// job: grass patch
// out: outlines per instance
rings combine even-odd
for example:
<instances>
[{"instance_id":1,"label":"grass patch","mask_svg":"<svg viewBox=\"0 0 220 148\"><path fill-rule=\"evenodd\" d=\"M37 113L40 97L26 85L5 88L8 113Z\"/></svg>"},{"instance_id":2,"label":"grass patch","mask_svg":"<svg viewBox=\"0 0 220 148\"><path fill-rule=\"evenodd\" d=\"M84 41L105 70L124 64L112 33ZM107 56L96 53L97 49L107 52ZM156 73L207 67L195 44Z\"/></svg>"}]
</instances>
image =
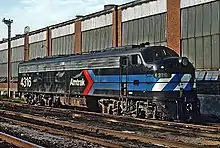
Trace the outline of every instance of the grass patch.
<instances>
[{"instance_id":1,"label":"grass patch","mask_svg":"<svg viewBox=\"0 0 220 148\"><path fill-rule=\"evenodd\" d=\"M7 96L0 96L0 101L7 101L14 102L21 103L25 102L25 100L20 98L7 98Z\"/></svg>"},{"instance_id":2,"label":"grass patch","mask_svg":"<svg viewBox=\"0 0 220 148\"><path fill-rule=\"evenodd\" d=\"M5 106L0 106L0 110L4 110L7 109Z\"/></svg>"}]
</instances>

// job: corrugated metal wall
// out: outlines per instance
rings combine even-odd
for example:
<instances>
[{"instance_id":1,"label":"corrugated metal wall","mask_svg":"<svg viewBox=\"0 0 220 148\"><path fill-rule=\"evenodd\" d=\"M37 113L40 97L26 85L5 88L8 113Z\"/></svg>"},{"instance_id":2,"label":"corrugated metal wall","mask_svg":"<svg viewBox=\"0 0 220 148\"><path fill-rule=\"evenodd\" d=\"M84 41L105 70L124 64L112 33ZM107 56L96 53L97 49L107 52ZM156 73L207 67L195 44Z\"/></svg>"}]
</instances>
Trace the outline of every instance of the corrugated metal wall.
<instances>
[{"instance_id":1,"label":"corrugated metal wall","mask_svg":"<svg viewBox=\"0 0 220 148\"><path fill-rule=\"evenodd\" d=\"M7 42L5 43L0 44L0 82L2 77L3 78L7 77L7 49L8 43Z\"/></svg>"},{"instance_id":2,"label":"corrugated metal wall","mask_svg":"<svg viewBox=\"0 0 220 148\"><path fill-rule=\"evenodd\" d=\"M21 39L13 40L12 43L12 57L11 55L12 59L11 57L12 67L11 66L12 73L12 78L17 78L18 76L18 64L24 60L24 38L19 38Z\"/></svg>"},{"instance_id":3,"label":"corrugated metal wall","mask_svg":"<svg viewBox=\"0 0 220 148\"><path fill-rule=\"evenodd\" d=\"M133 6L134 7L129 7L122 10L122 45L140 44L141 43L145 42L149 42L153 45L167 45L166 40L166 0L155 0L157 1L152 1Z\"/></svg>"},{"instance_id":4,"label":"corrugated metal wall","mask_svg":"<svg viewBox=\"0 0 220 148\"><path fill-rule=\"evenodd\" d=\"M7 49L3 49L5 50L1 50L0 53L0 63L7 63L7 62L8 57L7 59L8 55Z\"/></svg>"},{"instance_id":5,"label":"corrugated metal wall","mask_svg":"<svg viewBox=\"0 0 220 148\"><path fill-rule=\"evenodd\" d=\"M104 48L112 47L112 13L107 13L109 14L104 14L100 16L94 17L83 21L82 24L82 53L86 53L92 51L97 51L101 49L106 49Z\"/></svg>"},{"instance_id":6,"label":"corrugated metal wall","mask_svg":"<svg viewBox=\"0 0 220 148\"><path fill-rule=\"evenodd\" d=\"M7 63L0 63L0 70L1 68L0 73L0 78L6 78L7 76Z\"/></svg>"},{"instance_id":7,"label":"corrugated metal wall","mask_svg":"<svg viewBox=\"0 0 220 148\"><path fill-rule=\"evenodd\" d=\"M137 44L143 43L145 42L149 42L153 45L166 45L166 13L162 14L160 14L143 18L125 22L122 25L122 45Z\"/></svg>"},{"instance_id":8,"label":"corrugated metal wall","mask_svg":"<svg viewBox=\"0 0 220 148\"><path fill-rule=\"evenodd\" d=\"M42 57L46 56L46 47L47 49L46 42L46 31L42 32L41 32L30 36L29 39L29 44L30 42L29 49L29 59L33 59L35 58ZM43 47L41 46L44 45Z\"/></svg>"},{"instance_id":9,"label":"corrugated metal wall","mask_svg":"<svg viewBox=\"0 0 220 148\"><path fill-rule=\"evenodd\" d=\"M11 66L12 73L12 77L14 78L18 77L17 76L18 63L24 60L24 38L18 38L20 39L12 40L11 45L12 48L11 53L11 58L12 68ZM7 48L8 43L6 42L7 43L0 44L0 78L3 77L7 77L7 67L8 53Z\"/></svg>"},{"instance_id":10,"label":"corrugated metal wall","mask_svg":"<svg viewBox=\"0 0 220 148\"><path fill-rule=\"evenodd\" d=\"M220 4L219 0L214 2L206 3L191 7L181 9L181 37L182 55L185 56L189 57L190 61L193 62L197 69L219 69L220 67L220 55L219 50L220 44L219 46L220 36Z\"/></svg>"},{"instance_id":11,"label":"corrugated metal wall","mask_svg":"<svg viewBox=\"0 0 220 148\"><path fill-rule=\"evenodd\" d=\"M101 49L106 49L104 48L112 47L112 26L106 26L108 27L104 27L92 30L86 31L82 33L82 52L85 53L91 51L97 51Z\"/></svg>"},{"instance_id":12,"label":"corrugated metal wall","mask_svg":"<svg viewBox=\"0 0 220 148\"><path fill-rule=\"evenodd\" d=\"M68 54L72 54L73 52L74 46L73 48L74 39L74 35L67 35L69 36L60 37L52 39L52 55L59 55Z\"/></svg>"},{"instance_id":13,"label":"corrugated metal wall","mask_svg":"<svg viewBox=\"0 0 220 148\"><path fill-rule=\"evenodd\" d=\"M52 29L52 55L61 55L70 54L74 53L74 23L72 24L66 25L58 28Z\"/></svg>"},{"instance_id":14,"label":"corrugated metal wall","mask_svg":"<svg viewBox=\"0 0 220 148\"><path fill-rule=\"evenodd\" d=\"M7 43L2 43L4 44L0 44L0 79L4 77L4 78L7 77L7 49L6 51L7 47Z\"/></svg>"}]
</instances>

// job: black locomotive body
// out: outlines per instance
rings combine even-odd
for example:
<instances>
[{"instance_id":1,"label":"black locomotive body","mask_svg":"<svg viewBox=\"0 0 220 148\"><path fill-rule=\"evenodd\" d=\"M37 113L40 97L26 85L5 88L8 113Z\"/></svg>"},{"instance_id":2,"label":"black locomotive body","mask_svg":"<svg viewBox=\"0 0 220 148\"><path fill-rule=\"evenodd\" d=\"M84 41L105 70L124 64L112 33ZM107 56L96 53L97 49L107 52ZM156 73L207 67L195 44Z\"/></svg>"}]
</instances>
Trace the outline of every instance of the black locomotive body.
<instances>
[{"instance_id":1,"label":"black locomotive body","mask_svg":"<svg viewBox=\"0 0 220 148\"><path fill-rule=\"evenodd\" d=\"M195 70L192 64L184 57L180 57L172 50L166 47L160 46L151 46L147 47L136 45L120 47L98 52L80 55L74 55L54 57L48 57L24 62L19 65L19 79L18 88L20 93L27 98L28 102L33 104L36 103L43 105L61 105L85 107L92 111L121 115L128 115L137 117L150 118L180 120L187 120L195 118L199 113L199 101L197 97L195 83Z\"/></svg>"}]
</instances>

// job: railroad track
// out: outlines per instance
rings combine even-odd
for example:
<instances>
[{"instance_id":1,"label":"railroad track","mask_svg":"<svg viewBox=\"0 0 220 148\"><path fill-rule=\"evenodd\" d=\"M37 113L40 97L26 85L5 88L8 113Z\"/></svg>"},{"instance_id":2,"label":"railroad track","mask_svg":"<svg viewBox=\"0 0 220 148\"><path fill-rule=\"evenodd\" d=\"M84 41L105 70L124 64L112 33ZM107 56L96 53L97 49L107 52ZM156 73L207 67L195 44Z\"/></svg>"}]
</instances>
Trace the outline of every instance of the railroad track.
<instances>
[{"instance_id":1,"label":"railroad track","mask_svg":"<svg viewBox=\"0 0 220 148\"><path fill-rule=\"evenodd\" d=\"M124 145L113 142L111 142L104 140L100 138L95 138L93 137L80 134L73 133L66 131L60 130L53 128L30 123L26 121L27 122L19 121L21 120L16 120L8 118L7 118L0 116L0 121L3 122L9 122L18 125L29 127L42 131L42 132L45 131L49 133L54 134L70 137L87 141L93 143L94 143L107 147L125 147Z\"/></svg>"},{"instance_id":2,"label":"railroad track","mask_svg":"<svg viewBox=\"0 0 220 148\"><path fill-rule=\"evenodd\" d=\"M22 148L20 147L27 148L43 148L43 147L32 143L24 140L22 139L20 139L16 137L9 135L5 133L0 132L0 138L3 143L7 143L8 147L18 147ZM4 147L6 147L6 144L4 144Z\"/></svg>"},{"instance_id":3,"label":"railroad track","mask_svg":"<svg viewBox=\"0 0 220 148\"><path fill-rule=\"evenodd\" d=\"M220 123L213 124L207 124L211 126L197 124L193 124L181 123L164 121L152 120L136 118L134 118L126 116L116 116L107 114L103 114L91 112L68 109L57 108L40 106L34 106L26 104L14 103L6 101L0 101L0 105L3 106L7 106L8 109L13 111L14 110L15 110L26 113L27 112L31 114L40 114L44 116L65 116L76 119L77 118L93 118L98 119L99 122L99 118L100 118L107 121L118 122L122 122L138 124L142 124L166 126L170 127L170 126L178 128L188 128L184 130L190 130L188 129L195 130L201 130L206 132L207 131L220 132Z\"/></svg>"},{"instance_id":4,"label":"railroad track","mask_svg":"<svg viewBox=\"0 0 220 148\"><path fill-rule=\"evenodd\" d=\"M174 147L197 147L196 145L178 142L168 141L163 139L155 138L151 138L139 135L132 133L116 131L117 130L112 130L91 126L87 126L73 123L65 121L60 121L52 119L45 118L37 116L8 111L4 111L0 110L1 115L0 117L0 121L3 122L12 122L12 123L30 127L40 130L50 132L48 133L58 134L62 133L62 135L68 136L72 136L79 139L88 141L94 143L95 143L108 147L129 147L129 145L126 145L120 144L116 142L110 142L107 140L100 138L96 138L99 137L109 137L109 136L116 141L125 141L129 140L130 142L135 141L136 145L138 140L139 145L142 144L142 145L151 143L156 145Z\"/></svg>"},{"instance_id":5,"label":"railroad track","mask_svg":"<svg viewBox=\"0 0 220 148\"><path fill-rule=\"evenodd\" d=\"M0 119L9 120L12 116L14 121L18 119L25 118L25 121L30 120L34 121L36 123L49 124L51 128L58 127L62 127L67 130L70 129L78 130L86 132L91 132L94 138L94 133L99 135L112 136L119 138L126 139L132 141L136 140L140 143L152 143L157 145L161 145L171 147L191 147L212 146L216 147L220 145L219 127L213 127L198 125L189 124L150 120L136 119L125 117L119 117L115 116L84 112L82 111L76 111L65 109L59 109L47 107L42 107L30 106L21 104L7 103L6 104L20 111L18 108L22 106L23 112L28 112L28 114L24 114L10 111L0 110L0 113L6 115ZM179 139L171 138L166 138L166 135L179 136ZM158 135L154 137L149 136L149 134L153 134L156 131ZM36 116L37 113L44 116L48 118ZM29 107L29 111L24 109ZM123 127L125 131L119 129ZM118 147L124 147L122 144ZM191 141L195 140L195 142ZM88 122L90 125L89 127Z\"/></svg>"}]
</instances>

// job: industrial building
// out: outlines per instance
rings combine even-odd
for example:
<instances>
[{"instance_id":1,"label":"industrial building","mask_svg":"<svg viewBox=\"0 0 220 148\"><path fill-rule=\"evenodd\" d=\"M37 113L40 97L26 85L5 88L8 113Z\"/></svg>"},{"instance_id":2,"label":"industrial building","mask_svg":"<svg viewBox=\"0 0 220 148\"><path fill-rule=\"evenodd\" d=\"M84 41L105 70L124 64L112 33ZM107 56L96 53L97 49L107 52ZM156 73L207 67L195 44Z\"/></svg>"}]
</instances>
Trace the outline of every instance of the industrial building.
<instances>
[{"instance_id":1,"label":"industrial building","mask_svg":"<svg viewBox=\"0 0 220 148\"><path fill-rule=\"evenodd\" d=\"M198 70L207 70L218 71L220 68L220 52L219 48L220 34L220 1L214 0L138 0L117 6L115 5L106 5L102 11L84 16L78 16L71 20L26 33L12 38L11 75L12 76L11 87L12 91L16 91L17 85L17 75L18 63L22 61L41 57L68 54L85 54L89 52L103 49L109 47L113 47L131 44L137 44L145 42L149 42L153 45L162 45L167 46L178 52L181 56L187 56L193 63ZM7 90L7 40L0 41L0 90Z\"/></svg>"}]
</instances>

